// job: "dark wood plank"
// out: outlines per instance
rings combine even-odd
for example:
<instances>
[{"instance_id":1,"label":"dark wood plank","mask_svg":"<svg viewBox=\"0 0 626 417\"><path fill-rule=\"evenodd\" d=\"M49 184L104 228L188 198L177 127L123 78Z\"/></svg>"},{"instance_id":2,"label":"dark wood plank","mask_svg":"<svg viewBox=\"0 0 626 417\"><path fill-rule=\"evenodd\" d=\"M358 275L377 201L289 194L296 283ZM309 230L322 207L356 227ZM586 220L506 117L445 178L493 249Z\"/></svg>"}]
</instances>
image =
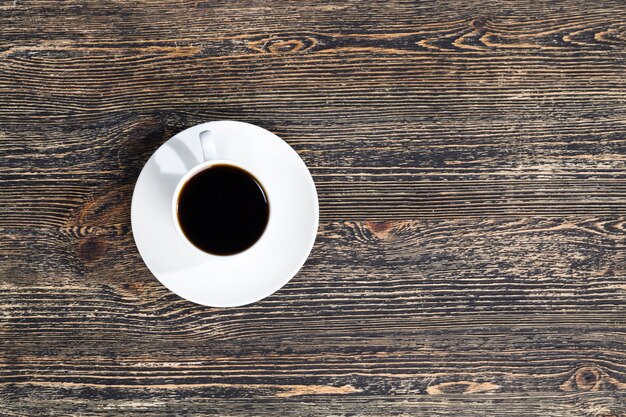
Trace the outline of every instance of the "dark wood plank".
<instances>
[{"instance_id":1,"label":"dark wood plank","mask_svg":"<svg viewBox=\"0 0 626 417\"><path fill-rule=\"evenodd\" d=\"M308 265L287 287L261 303L233 310L208 309L187 303L167 291L145 272L129 276L127 272L141 263L133 250L129 257L129 230L72 228L24 240L58 248L38 272L26 269L33 265L13 263L12 281L3 284L2 309L10 314L1 338L6 362L0 369L1 390L8 397L71 398L93 413L109 407L120 412L171 413L170 395L198 403L193 412L215 412L215 400L224 399L224 406L243 407L231 398L256 398L248 406L257 413L273 398L312 396L317 413L349 412L331 397L344 394L349 405L378 403L362 415L402 414L415 409L441 415L459 411L452 404L467 396L477 409L465 408L465 412L497 414L484 396L497 395L506 403L521 395L516 407L530 407L537 394L561 399L560 413L583 416L588 392L602 392L597 407L617 407L626 388L626 327L624 321L626 219L528 219L510 220L486 219L324 223ZM305 415L315 413L301 404L273 403L280 411L301 406ZM426 407L416 397L425 395L436 397Z\"/></svg>"},{"instance_id":2,"label":"dark wood plank","mask_svg":"<svg viewBox=\"0 0 626 417\"><path fill-rule=\"evenodd\" d=\"M179 1L101 2L0 0L0 415L324 415L353 416L456 415L626 416L626 8L622 1L411 2ZM171 135L194 124L215 119L238 119L266 127L290 142L310 167L320 195L321 223L316 246L302 271L282 290L257 304L235 309L209 309L183 301L160 285L144 266L134 246L129 218L130 198L137 175L150 154Z\"/></svg>"}]
</instances>

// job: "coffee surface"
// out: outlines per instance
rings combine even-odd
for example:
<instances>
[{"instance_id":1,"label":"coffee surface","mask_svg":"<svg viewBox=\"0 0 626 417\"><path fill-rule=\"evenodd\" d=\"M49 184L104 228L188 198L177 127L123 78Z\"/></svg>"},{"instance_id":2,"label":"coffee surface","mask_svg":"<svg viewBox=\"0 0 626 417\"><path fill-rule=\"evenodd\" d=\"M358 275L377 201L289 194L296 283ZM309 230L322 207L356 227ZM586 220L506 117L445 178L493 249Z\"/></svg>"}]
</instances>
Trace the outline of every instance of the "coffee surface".
<instances>
[{"instance_id":1,"label":"coffee surface","mask_svg":"<svg viewBox=\"0 0 626 417\"><path fill-rule=\"evenodd\" d=\"M190 242L203 251L215 255L232 255L244 251L256 243L265 230L269 217L269 204L263 187L253 175L241 168L230 165L221 164L212 166L197 173L184 184L179 194L177 214L179 223L184 234Z\"/></svg>"}]
</instances>

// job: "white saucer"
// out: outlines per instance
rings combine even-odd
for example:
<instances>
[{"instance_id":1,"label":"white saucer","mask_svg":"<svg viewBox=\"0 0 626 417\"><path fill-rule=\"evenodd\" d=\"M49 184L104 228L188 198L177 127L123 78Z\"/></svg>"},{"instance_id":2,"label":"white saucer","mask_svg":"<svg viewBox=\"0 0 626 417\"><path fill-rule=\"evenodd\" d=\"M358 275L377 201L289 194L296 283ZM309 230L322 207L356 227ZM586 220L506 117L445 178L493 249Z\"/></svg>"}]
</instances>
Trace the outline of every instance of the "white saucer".
<instances>
[{"instance_id":1,"label":"white saucer","mask_svg":"<svg viewBox=\"0 0 626 417\"><path fill-rule=\"evenodd\" d=\"M183 298L199 304L217 307L239 306L254 302L270 295L286 284L300 269L309 255L317 233L319 212L317 195L313 179L301 158L286 142L267 130L247 123L231 121L216 121L195 126L177 134L162 145L149 159L138 178L132 198L131 219L133 233L137 248L148 268L163 285ZM233 257L217 257L203 254L190 248L176 232L171 207L175 188L185 173L204 160L198 134L205 130L210 130L214 139L215 150L220 159L233 161L247 167L257 177L268 193L271 215L265 232L253 247Z\"/></svg>"}]
</instances>

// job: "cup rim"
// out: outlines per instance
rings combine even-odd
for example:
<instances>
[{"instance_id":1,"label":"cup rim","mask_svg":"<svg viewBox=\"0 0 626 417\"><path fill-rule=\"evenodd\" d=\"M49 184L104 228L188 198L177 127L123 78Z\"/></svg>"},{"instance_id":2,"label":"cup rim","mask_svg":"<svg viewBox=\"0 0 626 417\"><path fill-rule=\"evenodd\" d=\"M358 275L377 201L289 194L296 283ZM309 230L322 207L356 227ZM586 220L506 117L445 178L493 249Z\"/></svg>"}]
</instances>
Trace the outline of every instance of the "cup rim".
<instances>
[{"instance_id":1,"label":"cup rim","mask_svg":"<svg viewBox=\"0 0 626 417\"><path fill-rule=\"evenodd\" d=\"M221 159L213 159L199 163L186 172L180 179L175 187L171 205L171 211L173 224L178 236L186 245L197 253L213 259L226 259L230 260L243 255L252 250L259 242L268 229L272 216L272 209L269 210L268 221L265 229L261 235L253 245L243 251L229 255L218 255L209 253L199 248L190 241L184 233L178 219L178 202L180 192L185 184L194 176L204 170L212 166L221 164L234 166L244 170L253 175L255 179L262 187L269 205L270 199L266 186L261 184L254 172L245 165L233 160L219 158Z\"/></svg>"}]
</instances>

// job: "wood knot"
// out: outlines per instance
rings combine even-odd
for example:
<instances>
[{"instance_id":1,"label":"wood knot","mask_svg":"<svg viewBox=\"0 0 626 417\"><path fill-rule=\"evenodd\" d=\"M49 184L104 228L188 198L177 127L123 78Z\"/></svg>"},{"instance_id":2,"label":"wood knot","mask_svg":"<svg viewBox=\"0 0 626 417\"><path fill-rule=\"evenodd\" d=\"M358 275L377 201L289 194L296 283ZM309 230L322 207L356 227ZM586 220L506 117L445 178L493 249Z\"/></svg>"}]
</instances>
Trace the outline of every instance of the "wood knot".
<instances>
[{"instance_id":1,"label":"wood knot","mask_svg":"<svg viewBox=\"0 0 626 417\"><path fill-rule=\"evenodd\" d=\"M561 389L565 391L595 391L599 390L604 382L606 374L598 367L590 366L586 366L580 368L566 381L561 385Z\"/></svg>"},{"instance_id":2,"label":"wood knot","mask_svg":"<svg viewBox=\"0 0 626 417\"><path fill-rule=\"evenodd\" d=\"M289 54L305 52L315 47L318 43L315 38L306 36L287 36L283 37L273 37L254 40L248 43L248 47L254 50L262 53L279 54Z\"/></svg>"},{"instance_id":3,"label":"wood knot","mask_svg":"<svg viewBox=\"0 0 626 417\"><path fill-rule=\"evenodd\" d=\"M134 295L141 295L150 293L154 294L154 287L150 284L153 284L153 280L149 282L147 281L133 281L122 284L122 288L130 293Z\"/></svg>"},{"instance_id":4,"label":"wood knot","mask_svg":"<svg viewBox=\"0 0 626 417\"><path fill-rule=\"evenodd\" d=\"M289 40L285 41L277 41L268 45L268 48L271 53L291 53L301 51L305 46L303 42L299 40Z\"/></svg>"},{"instance_id":5,"label":"wood knot","mask_svg":"<svg viewBox=\"0 0 626 417\"><path fill-rule=\"evenodd\" d=\"M67 227L82 226L101 226L114 224L121 225L127 224L130 213L130 204L132 193L133 183L125 184L106 184L103 190L95 190L94 194L80 207L74 212L72 218L68 220Z\"/></svg>"},{"instance_id":6,"label":"wood knot","mask_svg":"<svg viewBox=\"0 0 626 417\"><path fill-rule=\"evenodd\" d=\"M587 367L579 369L575 374L575 378L576 384L580 389L588 390L592 390L599 383L602 378L601 372L597 368Z\"/></svg>"},{"instance_id":7,"label":"wood knot","mask_svg":"<svg viewBox=\"0 0 626 417\"><path fill-rule=\"evenodd\" d=\"M431 385L426 388L426 392L431 395L450 394L468 394L490 392L497 390L501 386L488 382L460 381L455 381L451 382L446 382L434 385Z\"/></svg>"},{"instance_id":8,"label":"wood knot","mask_svg":"<svg viewBox=\"0 0 626 417\"><path fill-rule=\"evenodd\" d=\"M479 17L471 21L471 26L476 29L481 29L485 27L487 25L488 21L486 18L482 17Z\"/></svg>"},{"instance_id":9,"label":"wood knot","mask_svg":"<svg viewBox=\"0 0 626 417\"><path fill-rule=\"evenodd\" d=\"M394 223L390 221L366 221L365 224L366 228L370 230L370 231L377 239L386 240L392 238L394 235L392 230L394 225Z\"/></svg>"},{"instance_id":10,"label":"wood knot","mask_svg":"<svg viewBox=\"0 0 626 417\"><path fill-rule=\"evenodd\" d=\"M83 239L78 243L77 250L78 255L81 260L86 263L91 263L102 257L106 252L108 248L108 244L106 240L101 238L87 238Z\"/></svg>"}]
</instances>

